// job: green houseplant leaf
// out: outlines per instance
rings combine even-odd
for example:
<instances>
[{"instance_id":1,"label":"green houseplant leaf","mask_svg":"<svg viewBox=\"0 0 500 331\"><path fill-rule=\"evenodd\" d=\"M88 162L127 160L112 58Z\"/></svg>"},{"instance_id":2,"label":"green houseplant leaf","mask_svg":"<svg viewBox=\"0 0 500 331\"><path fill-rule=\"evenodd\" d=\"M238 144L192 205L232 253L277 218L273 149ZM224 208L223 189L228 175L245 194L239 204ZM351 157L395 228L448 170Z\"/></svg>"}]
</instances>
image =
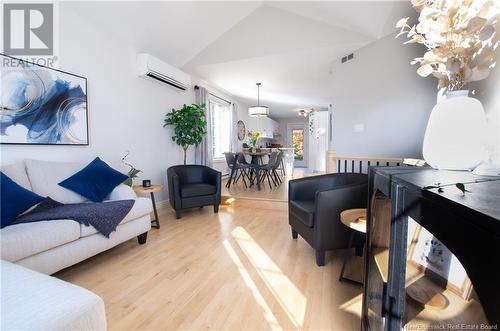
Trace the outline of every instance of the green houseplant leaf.
<instances>
[{"instance_id":1,"label":"green houseplant leaf","mask_svg":"<svg viewBox=\"0 0 500 331\"><path fill-rule=\"evenodd\" d=\"M178 109L173 109L165 115L164 123L164 127L169 126L173 126L174 129L172 139L175 143L183 148L184 152L184 164L186 164L186 159L187 149L192 145L197 146L202 142L203 138L207 132L206 129L207 123L205 117L205 104L198 105L194 104L188 105L184 104L182 108Z\"/></svg>"},{"instance_id":2,"label":"green houseplant leaf","mask_svg":"<svg viewBox=\"0 0 500 331\"><path fill-rule=\"evenodd\" d=\"M133 179L139 177L138 174L143 171L136 168L131 164L127 161L127 158L130 153L129 151L126 151L124 156L122 158L122 163L129 167L130 169L127 174L128 176L128 178L122 183L131 187L132 187L133 183Z\"/></svg>"}]
</instances>

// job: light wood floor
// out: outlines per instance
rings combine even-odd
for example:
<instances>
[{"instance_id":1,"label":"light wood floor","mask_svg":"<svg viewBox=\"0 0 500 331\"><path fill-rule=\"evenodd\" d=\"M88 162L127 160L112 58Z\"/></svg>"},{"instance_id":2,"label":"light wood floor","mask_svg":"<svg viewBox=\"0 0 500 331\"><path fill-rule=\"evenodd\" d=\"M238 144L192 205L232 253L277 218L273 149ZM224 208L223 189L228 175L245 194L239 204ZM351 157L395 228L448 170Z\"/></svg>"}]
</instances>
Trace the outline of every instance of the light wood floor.
<instances>
[{"instance_id":1,"label":"light wood floor","mask_svg":"<svg viewBox=\"0 0 500 331\"><path fill-rule=\"evenodd\" d=\"M131 240L81 263L60 272L56 276L91 290L103 298L106 307L109 330L208 330L280 330L359 330L359 317L361 302L361 287L347 283L338 283L338 277L344 252L327 253L327 266L316 267L313 249L301 239L292 241L287 219L286 204L237 200L232 206L222 206L218 214L214 214L211 208L207 207L186 212L181 220L175 220L171 211L167 209L161 211L161 230L151 229L146 245L139 246L136 240ZM352 273L360 274L359 269L353 268ZM360 261L353 259L353 265Z\"/></svg>"}]
</instances>

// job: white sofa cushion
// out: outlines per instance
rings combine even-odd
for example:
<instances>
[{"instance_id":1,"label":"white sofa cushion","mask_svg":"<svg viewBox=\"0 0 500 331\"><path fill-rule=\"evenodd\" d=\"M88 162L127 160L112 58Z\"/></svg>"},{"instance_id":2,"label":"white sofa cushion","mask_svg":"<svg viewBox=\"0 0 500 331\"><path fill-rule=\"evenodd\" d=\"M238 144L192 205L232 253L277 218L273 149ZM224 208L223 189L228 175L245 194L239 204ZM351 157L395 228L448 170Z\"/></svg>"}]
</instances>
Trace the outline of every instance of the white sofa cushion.
<instances>
[{"instance_id":1,"label":"white sofa cushion","mask_svg":"<svg viewBox=\"0 0 500 331\"><path fill-rule=\"evenodd\" d=\"M147 215L118 226L117 231L111 233L109 239L99 234L91 235L63 245L29 257L16 262L16 264L47 274L51 274L77 263L128 240L133 238L133 246L137 246L136 236L151 230L151 223L150 216Z\"/></svg>"},{"instance_id":2,"label":"white sofa cushion","mask_svg":"<svg viewBox=\"0 0 500 331\"><path fill-rule=\"evenodd\" d=\"M134 198L135 202L132 208L129 212L120 223L120 225L124 224L138 218L148 215L152 212L152 201L148 198ZM86 237L97 233L97 230L92 226L85 226L84 224L80 224L81 233L80 236L82 237Z\"/></svg>"},{"instance_id":3,"label":"white sofa cushion","mask_svg":"<svg viewBox=\"0 0 500 331\"><path fill-rule=\"evenodd\" d=\"M103 300L95 294L85 289L53 277L48 276L5 261L0 261L0 268L2 277L1 296L1 330L49 330L53 331L64 330L106 330L106 318Z\"/></svg>"},{"instance_id":4,"label":"white sofa cushion","mask_svg":"<svg viewBox=\"0 0 500 331\"><path fill-rule=\"evenodd\" d=\"M9 165L5 165L1 167L1 171L15 182L26 189L32 191L32 188L26 171L26 167L24 162L21 162Z\"/></svg>"},{"instance_id":5,"label":"white sofa cushion","mask_svg":"<svg viewBox=\"0 0 500 331\"><path fill-rule=\"evenodd\" d=\"M25 223L8 226L0 230L1 244L1 259L14 262L39 253L76 240L80 237L80 224L71 220L52 220L39 222Z\"/></svg>"},{"instance_id":6,"label":"white sofa cushion","mask_svg":"<svg viewBox=\"0 0 500 331\"><path fill-rule=\"evenodd\" d=\"M121 184L116 187L113 190L110 194L108 198L113 201L120 200L135 199L137 196L133 189L129 186L124 184Z\"/></svg>"},{"instance_id":7,"label":"white sofa cushion","mask_svg":"<svg viewBox=\"0 0 500 331\"><path fill-rule=\"evenodd\" d=\"M28 177L34 192L44 197L48 196L57 201L64 203L79 203L88 201L87 199L80 195L57 184L68 178L85 167L85 164L79 163L54 162L48 161L32 160L28 159L26 161L26 166Z\"/></svg>"}]
</instances>

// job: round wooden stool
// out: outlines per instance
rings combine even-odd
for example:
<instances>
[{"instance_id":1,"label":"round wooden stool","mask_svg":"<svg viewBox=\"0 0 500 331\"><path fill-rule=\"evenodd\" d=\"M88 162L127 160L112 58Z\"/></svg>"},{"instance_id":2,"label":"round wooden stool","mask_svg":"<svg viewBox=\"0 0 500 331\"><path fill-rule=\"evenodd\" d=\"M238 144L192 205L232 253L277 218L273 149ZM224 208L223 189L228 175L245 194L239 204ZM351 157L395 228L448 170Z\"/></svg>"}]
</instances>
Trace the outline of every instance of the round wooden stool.
<instances>
[{"instance_id":1,"label":"round wooden stool","mask_svg":"<svg viewBox=\"0 0 500 331\"><path fill-rule=\"evenodd\" d=\"M342 223L351 229L351 233L348 245L348 249L351 249L354 238L355 232L361 233L362 235L366 235L366 216L367 211L364 207L360 209L349 209L341 212L340 217ZM344 273L347 261L347 253L344 257L343 264L339 278L339 281L348 281L356 284L363 285L361 282L344 277Z\"/></svg>"},{"instance_id":2,"label":"round wooden stool","mask_svg":"<svg viewBox=\"0 0 500 331\"><path fill-rule=\"evenodd\" d=\"M154 185L149 186L151 187L144 187L141 185L135 185L133 186L133 190L138 194L145 194L150 193L151 198L152 202L155 219L151 221L152 225L152 227L159 229L160 227L159 219L158 215L155 201L154 192L157 192L162 190L162 185L156 184Z\"/></svg>"}]
</instances>

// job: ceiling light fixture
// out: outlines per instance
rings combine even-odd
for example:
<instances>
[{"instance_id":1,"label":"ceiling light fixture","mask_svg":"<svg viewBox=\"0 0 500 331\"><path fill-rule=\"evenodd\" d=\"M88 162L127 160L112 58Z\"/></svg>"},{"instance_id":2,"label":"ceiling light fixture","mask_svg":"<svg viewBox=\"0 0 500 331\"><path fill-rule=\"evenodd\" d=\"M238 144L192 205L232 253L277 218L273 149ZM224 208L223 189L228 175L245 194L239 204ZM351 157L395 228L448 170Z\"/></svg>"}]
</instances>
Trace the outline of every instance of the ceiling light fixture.
<instances>
[{"instance_id":1,"label":"ceiling light fixture","mask_svg":"<svg viewBox=\"0 0 500 331\"><path fill-rule=\"evenodd\" d=\"M307 117L309 114L310 113L312 112L312 108L311 110L307 109L301 109L298 111L298 115L300 116Z\"/></svg>"},{"instance_id":2,"label":"ceiling light fixture","mask_svg":"<svg viewBox=\"0 0 500 331\"><path fill-rule=\"evenodd\" d=\"M270 114L269 107L260 105L260 87L261 83L256 83L258 91L257 101L257 106L252 106L248 108L248 112L249 116L254 117L264 117L269 115Z\"/></svg>"}]
</instances>

